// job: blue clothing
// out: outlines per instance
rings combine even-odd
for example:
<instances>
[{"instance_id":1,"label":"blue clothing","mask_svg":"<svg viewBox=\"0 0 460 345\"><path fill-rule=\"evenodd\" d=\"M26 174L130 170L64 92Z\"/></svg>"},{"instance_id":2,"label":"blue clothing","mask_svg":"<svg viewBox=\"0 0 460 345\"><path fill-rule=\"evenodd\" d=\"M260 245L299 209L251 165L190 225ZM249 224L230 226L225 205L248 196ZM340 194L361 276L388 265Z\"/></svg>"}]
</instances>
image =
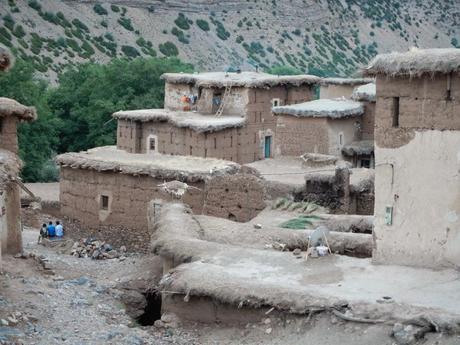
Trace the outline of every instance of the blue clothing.
<instances>
[{"instance_id":1,"label":"blue clothing","mask_svg":"<svg viewBox=\"0 0 460 345\"><path fill-rule=\"evenodd\" d=\"M58 224L58 226L57 224L55 228L56 232L56 236L59 237L63 237L63 226L60 224Z\"/></svg>"},{"instance_id":2,"label":"blue clothing","mask_svg":"<svg viewBox=\"0 0 460 345\"><path fill-rule=\"evenodd\" d=\"M56 236L56 229L54 225L48 225L47 231L48 229L48 235L49 237L53 237Z\"/></svg>"}]
</instances>

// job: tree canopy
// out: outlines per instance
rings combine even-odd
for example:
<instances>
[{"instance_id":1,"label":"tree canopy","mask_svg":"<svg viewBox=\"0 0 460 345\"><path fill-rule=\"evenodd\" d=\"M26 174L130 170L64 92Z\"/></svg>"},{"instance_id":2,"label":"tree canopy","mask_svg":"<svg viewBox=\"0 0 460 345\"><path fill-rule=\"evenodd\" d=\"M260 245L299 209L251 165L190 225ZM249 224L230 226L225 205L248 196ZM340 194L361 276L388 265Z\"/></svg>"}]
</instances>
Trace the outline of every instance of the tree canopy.
<instances>
[{"instance_id":1,"label":"tree canopy","mask_svg":"<svg viewBox=\"0 0 460 345\"><path fill-rule=\"evenodd\" d=\"M19 130L19 138L20 156L25 164L22 173L23 179L28 182L49 181L57 177L54 165L50 161L56 153L85 150L97 146L114 144L116 139L116 122L112 120L112 113L119 110L162 107L164 98L164 83L159 77L166 72L191 72L194 68L189 64L182 63L178 58L138 58L133 60L117 59L106 65L88 63L71 68L59 76L58 86L52 87L47 82L35 79L33 66L29 63L19 60L10 72L0 75L0 96L13 98L26 105L32 105L37 108L38 120L34 122L21 124Z\"/></svg>"}]
</instances>

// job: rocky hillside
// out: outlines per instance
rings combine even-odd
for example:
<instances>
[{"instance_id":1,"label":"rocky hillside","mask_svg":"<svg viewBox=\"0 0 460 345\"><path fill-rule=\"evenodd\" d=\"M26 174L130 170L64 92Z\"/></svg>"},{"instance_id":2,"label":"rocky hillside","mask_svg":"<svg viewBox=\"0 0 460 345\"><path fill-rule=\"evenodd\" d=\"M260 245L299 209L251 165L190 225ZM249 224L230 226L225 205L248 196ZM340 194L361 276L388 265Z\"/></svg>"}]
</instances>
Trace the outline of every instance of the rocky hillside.
<instances>
[{"instance_id":1,"label":"rocky hillside","mask_svg":"<svg viewBox=\"0 0 460 345\"><path fill-rule=\"evenodd\" d=\"M0 42L13 48L17 55L32 61L40 73L51 80L67 65L87 61L103 63L114 57L159 56L178 56L185 61L193 63L198 70L223 70L230 66L252 69L257 65L263 68L276 65L289 65L310 73L343 76L351 75L377 53L405 49L412 46L427 47L460 47L460 2L456 0L226 0L114 0L110 1L76 0L0 0L1 15Z\"/></svg>"}]
</instances>

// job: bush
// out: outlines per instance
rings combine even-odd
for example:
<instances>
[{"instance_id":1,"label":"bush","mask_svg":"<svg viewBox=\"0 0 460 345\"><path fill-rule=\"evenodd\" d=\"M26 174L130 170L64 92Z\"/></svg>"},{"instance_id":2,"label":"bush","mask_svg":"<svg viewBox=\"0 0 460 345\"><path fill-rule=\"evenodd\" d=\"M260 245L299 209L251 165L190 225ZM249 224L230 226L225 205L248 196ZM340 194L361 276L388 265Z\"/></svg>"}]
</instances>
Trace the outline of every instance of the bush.
<instances>
[{"instance_id":1,"label":"bush","mask_svg":"<svg viewBox=\"0 0 460 345\"><path fill-rule=\"evenodd\" d=\"M31 36L32 37L31 42L31 51L36 55L38 55L40 52L43 45L43 42L40 36L39 37L36 33L32 33Z\"/></svg>"},{"instance_id":2,"label":"bush","mask_svg":"<svg viewBox=\"0 0 460 345\"><path fill-rule=\"evenodd\" d=\"M457 38L452 38L451 41L452 46L457 47L455 48L460 48L460 46L459 42Z\"/></svg>"},{"instance_id":3,"label":"bush","mask_svg":"<svg viewBox=\"0 0 460 345\"><path fill-rule=\"evenodd\" d=\"M178 29L175 27L172 28L171 33L177 37L179 41L185 44L189 44L189 40L185 37L184 32L182 30Z\"/></svg>"},{"instance_id":4,"label":"bush","mask_svg":"<svg viewBox=\"0 0 460 345\"><path fill-rule=\"evenodd\" d=\"M130 31L134 31L134 29L132 25L131 20L129 18L125 18L123 17L118 19L118 23L123 26L126 30Z\"/></svg>"},{"instance_id":5,"label":"bush","mask_svg":"<svg viewBox=\"0 0 460 345\"><path fill-rule=\"evenodd\" d=\"M205 31L209 31L210 29L209 24L206 20L198 19L196 22L197 26L202 30Z\"/></svg>"},{"instance_id":6,"label":"bush","mask_svg":"<svg viewBox=\"0 0 460 345\"><path fill-rule=\"evenodd\" d=\"M111 5L111 9L112 11L117 13L120 12L120 8L119 7L115 5Z\"/></svg>"},{"instance_id":7,"label":"bush","mask_svg":"<svg viewBox=\"0 0 460 345\"><path fill-rule=\"evenodd\" d=\"M78 29L87 32L89 32L89 28L82 22L78 19L76 18L72 20L72 24Z\"/></svg>"},{"instance_id":8,"label":"bush","mask_svg":"<svg viewBox=\"0 0 460 345\"><path fill-rule=\"evenodd\" d=\"M29 0L28 4L29 6L30 7L34 9L39 12L41 12L41 7L40 3L36 0Z\"/></svg>"},{"instance_id":9,"label":"bush","mask_svg":"<svg viewBox=\"0 0 460 345\"><path fill-rule=\"evenodd\" d=\"M240 44L241 43L244 41L244 37L240 35L238 37L237 35L236 42L236 43Z\"/></svg>"},{"instance_id":10,"label":"bush","mask_svg":"<svg viewBox=\"0 0 460 345\"><path fill-rule=\"evenodd\" d=\"M178 48L172 42L168 41L164 43L159 45L159 49L162 54L169 57L173 56L177 56L179 53Z\"/></svg>"},{"instance_id":11,"label":"bush","mask_svg":"<svg viewBox=\"0 0 460 345\"><path fill-rule=\"evenodd\" d=\"M59 20L57 16L54 13L50 12L45 12L41 15L44 20L45 20L56 25L60 24L59 23Z\"/></svg>"},{"instance_id":12,"label":"bush","mask_svg":"<svg viewBox=\"0 0 460 345\"><path fill-rule=\"evenodd\" d=\"M102 20L100 24L102 24L100 25L106 28L108 27L108 24L106 20Z\"/></svg>"},{"instance_id":13,"label":"bush","mask_svg":"<svg viewBox=\"0 0 460 345\"><path fill-rule=\"evenodd\" d=\"M12 47L12 43L11 42L12 37L11 35L6 28L2 27L0 27L0 43L1 43L8 47Z\"/></svg>"},{"instance_id":14,"label":"bush","mask_svg":"<svg viewBox=\"0 0 460 345\"><path fill-rule=\"evenodd\" d=\"M186 30L190 29L190 25L189 20L183 13L179 13L178 18L173 22L181 29Z\"/></svg>"},{"instance_id":15,"label":"bush","mask_svg":"<svg viewBox=\"0 0 460 345\"><path fill-rule=\"evenodd\" d=\"M123 45L121 48L121 50L127 57L134 58L140 56L140 54L137 49L131 46L127 45Z\"/></svg>"},{"instance_id":16,"label":"bush","mask_svg":"<svg viewBox=\"0 0 460 345\"><path fill-rule=\"evenodd\" d=\"M21 25L17 25L15 28L15 30L13 32L14 36L16 36L18 38L23 38L26 34L22 26Z\"/></svg>"},{"instance_id":17,"label":"bush","mask_svg":"<svg viewBox=\"0 0 460 345\"><path fill-rule=\"evenodd\" d=\"M100 4L96 4L93 6L93 10L99 15L107 15L108 13L108 11Z\"/></svg>"}]
</instances>

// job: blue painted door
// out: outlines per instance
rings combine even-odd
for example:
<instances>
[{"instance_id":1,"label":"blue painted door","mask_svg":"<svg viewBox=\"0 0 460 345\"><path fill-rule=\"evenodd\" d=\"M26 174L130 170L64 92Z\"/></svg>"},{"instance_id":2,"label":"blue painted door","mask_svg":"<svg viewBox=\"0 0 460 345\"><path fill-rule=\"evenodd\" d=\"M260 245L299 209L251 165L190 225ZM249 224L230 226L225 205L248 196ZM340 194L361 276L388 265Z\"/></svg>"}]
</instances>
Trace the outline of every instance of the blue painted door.
<instances>
[{"instance_id":1,"label":"blue painted door","mask_svg":"<svg viewBox=\"0 0 460 345\"><path fill-rule=\"evenodd\" d=\"M266 158L270 158L271 156L271 145L272 137L270 136L266 136L265 138L265 142L264 157Z\"/></svg>"}]
</instances>

